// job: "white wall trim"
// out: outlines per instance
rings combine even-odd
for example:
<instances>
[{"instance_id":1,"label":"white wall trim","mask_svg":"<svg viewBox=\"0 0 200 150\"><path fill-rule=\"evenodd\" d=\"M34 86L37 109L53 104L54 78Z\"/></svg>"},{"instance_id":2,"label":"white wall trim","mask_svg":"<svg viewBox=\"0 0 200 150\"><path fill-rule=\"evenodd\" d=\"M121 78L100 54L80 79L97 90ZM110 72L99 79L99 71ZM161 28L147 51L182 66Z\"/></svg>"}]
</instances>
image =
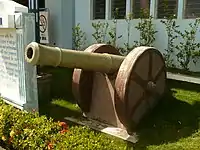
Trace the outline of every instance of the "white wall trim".
<instances>
[{"instance_id":1,"label":"white wall trim","mask_svg":"<svg viewBox=\"0 0 200 150\"><path fill-rule=\"evenodd\" d=\"M132 15L133 10L132 12L132 0L126 0L126 17L128 17L131 13Z\"/></svg>"},{"instance_id":2,"label":"white wall trim","mask_svg":"<svg viewBox=\"0 0 200 150\"><path fill-rule=\"evenodd\" d=\"M112 7L112 0L106 0L106 4L105 17L106 20L110 20L112 17L111 18L112 13L111 15L112 11L111 13Z\"/></svg>"},{"instance_id":3,"label":"white wall trim","mask_svg":"<svg viewBox=\"0 0 200 150\"><path fill-rule=\"evenodd\" d=\"M94 18L94 0L90 0L90 15L89 13L90 17L90 20L93 20Z\"/></svg>"},{"instance_id":4,"label":"white wall trim","mask_svg":"<svg viewBox=\"0 0 200 150\"><path fill-rule=\"evenodd\" d=\"M185 8L185 0L178 0L178 6L177 19L183 19L184 18Z\"/></svg>"},{"instance_id":5,"label":"white wall trim","mask_svg":"<svg viewBox=\"0 0 200 150\"><path fill-rule=\"evenodd\" d=\"M158 0L151 0L150 3L150 16L151 16L156 19L157 17L157 10Z\"/></svg>"}]
</instances>

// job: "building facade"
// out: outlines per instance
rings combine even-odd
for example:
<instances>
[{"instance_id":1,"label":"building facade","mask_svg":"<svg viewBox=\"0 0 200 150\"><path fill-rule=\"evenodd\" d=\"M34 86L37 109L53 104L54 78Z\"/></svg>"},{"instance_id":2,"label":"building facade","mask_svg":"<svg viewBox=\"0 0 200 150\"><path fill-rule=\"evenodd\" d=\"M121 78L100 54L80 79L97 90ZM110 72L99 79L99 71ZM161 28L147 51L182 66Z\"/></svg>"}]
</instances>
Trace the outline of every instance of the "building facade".
<instances>
[{"instance_id":1,"label":"building facade","mask_svg":"<svg viewBox=\"0 0 200 150\"><path fill-rule=\"evenodd\" d=\"M139 14L141 7L147 9L149 14L153 17L153 23L155 26L155 30L157 31L154 46L162 52L168 48L168 38L165 26L160 22L167 17L173 16L179 26L180 24L179 30L182 32L188 28L190 23L194 22L196 18L200 17L200 0L55 0L45 0L45 7L49 8L50 12L50 24L51 28L50 32L51 44L62 47L69 48L73 48L72 33L72 29L75 25L80 24L81 28L86 34L87 42L85 46L86 47L96 42L95 41L92 35L94 33L94 29L91 24L99 21L109 23L111 26L113 23L113 18L117 19L117 33L117 37L121 36L123 37L116 41L118 46L123 46L127 42L128 38L128 33L127 31L128 25L125 17L132 13L133 17L129 24L131 24L130 37L129 41L134 41L139 40L140 36L140 32L134 28L139 22L141 17ZM191 63L192 70L196 70L200 71L200 68L195 66ZM197 42L199 42L200 34L198 30L196 37ZM117 7L118 13L117 18L114 14ZM176 42L180 42L177 38Z\"/></svg>"}]
</instances>

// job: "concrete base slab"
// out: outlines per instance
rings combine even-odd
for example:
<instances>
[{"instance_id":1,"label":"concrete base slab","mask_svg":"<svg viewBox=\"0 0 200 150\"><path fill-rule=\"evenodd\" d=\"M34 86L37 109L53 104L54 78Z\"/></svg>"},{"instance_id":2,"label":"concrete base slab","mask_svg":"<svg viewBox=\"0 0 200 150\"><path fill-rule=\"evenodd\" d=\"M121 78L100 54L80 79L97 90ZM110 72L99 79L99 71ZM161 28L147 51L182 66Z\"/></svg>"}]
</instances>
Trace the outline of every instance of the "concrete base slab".
<instances>
[{"instance_id":1,"label":"concrete base slab","mask_svg":"<svg viewBox=\"0 0 200 150\"><path fill-rule=\"evenodd\" d=\"M114 127L111 126L105 123L99 122L99 121L87 118L75 119L77 118L69 117L65 117L66 120L76 123L81 125L86 126L92 129L108 134L124 140L127 141L131 142L132 143L136 143L138 141L138 137L137 137L136 133L135 133L131 135L128 134L126 130L120 128Z\"/></svg>"}]
</instances>

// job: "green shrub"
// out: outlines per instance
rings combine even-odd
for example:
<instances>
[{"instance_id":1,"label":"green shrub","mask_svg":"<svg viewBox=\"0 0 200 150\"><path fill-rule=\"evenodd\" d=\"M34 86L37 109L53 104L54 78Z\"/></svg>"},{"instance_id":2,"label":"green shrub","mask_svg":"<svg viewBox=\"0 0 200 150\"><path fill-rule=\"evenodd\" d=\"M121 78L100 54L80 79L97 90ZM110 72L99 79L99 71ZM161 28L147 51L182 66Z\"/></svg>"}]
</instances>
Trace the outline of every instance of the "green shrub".
<instances>
[{"instance_id":1,"label":"green shrub","mask_svg":"<svg viewBox=\"0 0 200 150\"><path fill-rule=\"evenodd\" d=\"M12 106L8 105L1 101L0 106L0 135L5 144L12 147L16 149L45 149L43 150L48 149L48 144L50 143L52 136L55 136L59 134L62 129L59 122L55 122L54 123L52 119L47 119L47 117L43 116L39 117L38 113L29 113L16 109Z\"/></svg>"},{"instance_id":2,"label":"green shrub","mask_svg":"<svg viewBox=\"0 0 200 150\"><path fill-rule=\"evenodd\" d=\"M70 127L69 128L65 122L55 122L52 118L49 119L45 116L39 116L38 113L28 113L24 111L19 110L10 105L6 104L0 100L0 135L1 139L0 144L3 143L8 148L13 148L19 150L31 150L35 149L40 150L56 149L54 150L67 149L108 149L110 150L115 149L123 149L123 146L120 148L118 144L114 143L112 139L107 136L103 134L98 133L91 130L86 127L74 126Z\"/></svg>"},{"instance_id":3,"label":"green shrub","mask_svg":"<svg viewBox=\"0 0 200 150\"><path fill-rule=\"evenodd\" d=\"M69 68L61 67L46 67L46 66L41 69L43 71L41 72L52 74L51 89L51 97L53 98L64 99L71 100L73 99L72 88L72 81L73 69Z\"/></svg>"}]
</instances>

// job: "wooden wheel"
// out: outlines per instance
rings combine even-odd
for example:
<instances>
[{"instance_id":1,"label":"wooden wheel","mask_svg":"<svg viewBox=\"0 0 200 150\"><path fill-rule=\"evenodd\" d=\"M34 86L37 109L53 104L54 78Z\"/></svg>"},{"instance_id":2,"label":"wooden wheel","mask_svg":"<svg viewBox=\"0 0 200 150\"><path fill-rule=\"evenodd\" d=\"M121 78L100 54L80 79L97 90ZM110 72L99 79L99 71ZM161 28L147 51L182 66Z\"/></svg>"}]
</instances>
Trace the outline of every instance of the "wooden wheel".
<instances>
[{"instance_id":1,"label":"wooden wheel","mask_svg":"<svg viewBox=\"0 0 200 150\"><path fill-rule=\"evenodd\" d=\"M115 104L117 114L120 120L127 128L131 128L137 125L142 118L149 110L155 106L159 99L163 94L165 90L166 71L165 67L165 63L163 59L162 54L157 50L151 47L137 47L129 53L122 63L118 72L115 84L116 91L116 95Z\"/></svg>"},{"instance_id":2,"label":"wooden wheel","mask_svg":"<svg viewBox=\"0 0 200 150\"><path fill-rule=\"evenodd\" d=\"M82 110L84 112L88 112L90 111L90 107L92 96L93 78L93 72L91 71L85 71L81 69L74 69L73 75L72 90L74 96L79 106ZM85 50L86 52L103 53L107 53L111 54L120 55L119 51L117 49L110 45L102 44L96 44L92 45Z\"/></svg>"}]
</instances>

